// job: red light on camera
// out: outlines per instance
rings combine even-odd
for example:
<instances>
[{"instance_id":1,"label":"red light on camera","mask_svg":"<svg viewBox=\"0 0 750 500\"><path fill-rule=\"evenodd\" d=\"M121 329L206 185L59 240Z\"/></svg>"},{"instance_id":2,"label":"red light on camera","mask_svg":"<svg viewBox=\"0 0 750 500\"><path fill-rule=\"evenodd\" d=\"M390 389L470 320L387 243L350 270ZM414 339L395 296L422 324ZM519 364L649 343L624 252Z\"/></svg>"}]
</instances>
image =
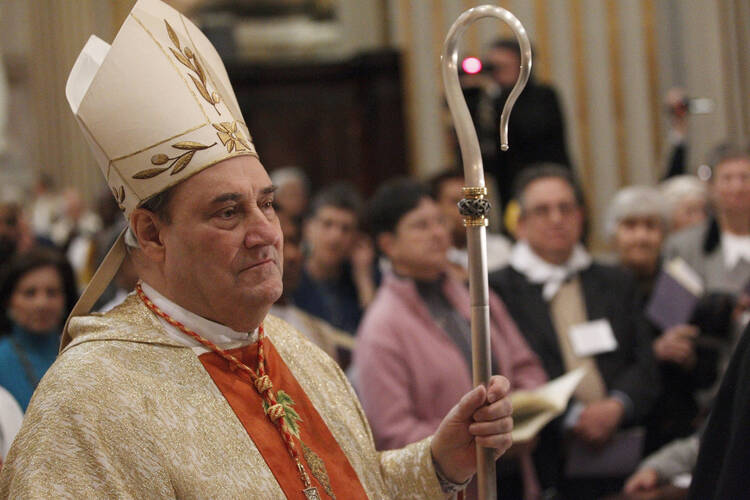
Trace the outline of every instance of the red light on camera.
<instances>
[{"instance_id":1,"label":"red light on camera","mask_svg":"<svg viewBox=\"0 0 750 500\"><path fill-rule=\"evenodd\" d=\"M461 65L463 70L468 74L476 74L482 71L482 62L478 58L474 57L468 57L463 60Z\"/></svg>"}]
</instances>

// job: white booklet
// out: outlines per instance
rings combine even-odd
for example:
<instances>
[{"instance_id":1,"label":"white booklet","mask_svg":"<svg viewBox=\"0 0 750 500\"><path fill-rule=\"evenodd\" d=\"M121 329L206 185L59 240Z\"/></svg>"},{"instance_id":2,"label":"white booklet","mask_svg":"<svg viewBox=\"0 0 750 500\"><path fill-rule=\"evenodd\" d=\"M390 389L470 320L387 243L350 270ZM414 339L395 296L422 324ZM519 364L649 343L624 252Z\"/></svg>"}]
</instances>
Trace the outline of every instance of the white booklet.
<instances>
[{"instance_id":1,"label":"white booklet","mask_svg":"<svg viewBox=\"0 0 750 500\"><path fill-rule=\"evenodd\" d=\"M513 441L517 443L525 442L534 438L542 428L552 420L564 412L575 390L587 372L586 367L581 367L543 385L533 390L521 390L511 393L510 397L513 407L514 428L512 432Z\"/></svg>"}]
</instances>

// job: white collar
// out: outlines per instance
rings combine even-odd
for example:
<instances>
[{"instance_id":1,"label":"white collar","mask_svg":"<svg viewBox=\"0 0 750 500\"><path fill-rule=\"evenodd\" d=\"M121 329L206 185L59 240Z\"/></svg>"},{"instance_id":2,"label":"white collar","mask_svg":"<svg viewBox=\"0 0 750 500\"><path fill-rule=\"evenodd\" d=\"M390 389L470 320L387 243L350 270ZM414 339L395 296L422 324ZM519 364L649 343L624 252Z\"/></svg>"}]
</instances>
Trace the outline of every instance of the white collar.
<instances>
[{"instance_id":1,"label":"white collar","mask_svg":"<svg viewBox=\"0 0 750 500\"><path fill-rule=\"evenodd\" d=\"M236 331L224 325L207 319L184 308L165 297L148 284L142 281L141 285L144 292L155 305L165 313L208 340L217 345L238 344L234 347L254 342L257 338L257 329L250 333ZM162 318L158 317L170 338L190 347L199 354L208 350L204 348L194 339L188 336Z\"/></svg>"},{"instance_id":2,"label":"white collar","mask_svg":"<svg viewBox=\"0 0 750 500\"><path fill-rule=\"evenodd\" d=\"M511 251L510 266L523 275L532 283L539 284L544 284L543 291L544 300L551 300L565 281L571 276L589 267L592 261L590 256L581 244L577 244L567 262L562 265L554 265L544 260L534 252L526 241L521 240L516 243Z\"/></svg>"},{"instance_id":3,"label":"white collar","mask_svg":"<svg viewBox=\"0 0 750 500\"><path fill-rule=\"evenodd\" d=\"M744 259L747 263L750 263L750 235L737 235L727 232L722 232L721 237L721 245L726 268L730 270L734 269L740 261Z\"/></svg>"}]
</instances>

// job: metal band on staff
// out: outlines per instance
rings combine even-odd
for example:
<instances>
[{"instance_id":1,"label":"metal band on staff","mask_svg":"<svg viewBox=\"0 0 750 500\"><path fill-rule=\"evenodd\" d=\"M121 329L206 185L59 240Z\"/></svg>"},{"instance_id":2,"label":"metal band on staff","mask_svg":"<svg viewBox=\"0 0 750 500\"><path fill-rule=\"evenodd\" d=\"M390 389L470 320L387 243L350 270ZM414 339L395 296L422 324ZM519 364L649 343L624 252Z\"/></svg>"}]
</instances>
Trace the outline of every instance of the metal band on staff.
<instances>
[{"instance_id":1,"label":"metal band on staff","mask_svg":"<svg viewBox=\"0 0 750 500\"><path fill-rule=\"evenodd\" d=\"M501 147L502 151L508 150L507 129L510 111L527 82L531 66L531 48L525 29L515 16L506 10L495 6L485 5L470 9L461 14L451 27L446 37L442 58L442 72L447 100L455 126L462 155L466 187L463 188L464 198L458 204L467 232L467 247L469 262L469 282L471 306L472 356L473 385L487 384L491 374L487 262L486 247L486 228L491 207L489 201L485 199L487 193L480 150L476 132L458 79L458 40L469 25L480 18L494 17L508 23L518 39L521 51L521 65L519 78L509 95L501 115L500 126ZM494 451L477 446L477 466L479 500L493 500L497 498Z\"/></svg>"}]
</instances>

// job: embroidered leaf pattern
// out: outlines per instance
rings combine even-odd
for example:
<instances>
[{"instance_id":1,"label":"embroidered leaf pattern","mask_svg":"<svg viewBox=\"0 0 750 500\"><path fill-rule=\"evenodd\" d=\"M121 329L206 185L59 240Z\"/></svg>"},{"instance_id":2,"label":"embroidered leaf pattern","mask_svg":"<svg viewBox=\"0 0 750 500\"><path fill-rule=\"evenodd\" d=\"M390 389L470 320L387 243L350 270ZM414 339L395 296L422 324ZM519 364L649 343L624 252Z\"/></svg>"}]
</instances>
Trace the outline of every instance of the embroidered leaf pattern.
<instances>
[{"instance_id":1,"label":"embroidered leaf pattern","mask_svg":"<svg viewBox=\"0 0 750 500\"><path fill-rule=\"evenodd\" d=\"M173 148L184 150L203 150L208 148L212 146L204 145L200 143L192 141L183 141L172 145Z\"/></svg>"},{"instance_id":2,"label":"embroidered leaf pattern","mask_svg":"<svg viewBox=\"0 0 750 500\"><path fill-rule=\"evenodd\" d=\"M169 169L171 167L166 167L162 168L152 168L143 170L136 173L133 177L135 179L147 179L152 178L157 176L163 172Z\"/></svg>"},{"instance_id":3,"label":"embroidered leaf pattern","mask_svg":"<svg viewBox=\"0 0 750 500\"><path fill-rule=\"evenodd\" d=\"M180 49L180 45L179 40L176 34L170 25L165 18L164 22L165 22L167 32L169 37L173 44L177 46L178 49Z\"/></svg>"},{"instance_id":4,"label":"embroidered leaf pattern","mask_svg":"<svg viewBox=\"0 0 750 500\"><path fill-rule=\"evenodd\" d=\"M170 157L163 153L159 153L152 156L150 160L152 165L162 165L171 162L168 166L159 168L149 168L138 172L131 177L134 179L149 179L157 176L171 169L170 175L176 175L186 168L193 158L196 152L210 148L218 143L215 142L208 146L194 141L182 141L174 144L171 147L185 152L174 157ZM124 198L124 190L123 192L123 200Z\"/></svg>"},{"instance_id":5,"label":"embroidered leaf pattern","mask_svg":"<svg viewBox=\"0 0 750 500\"><path fill-rule=\"evenodd\" d=\"M335 500L336 498L331 486L330 481L324 461L311 449L307 446L304 442L300 441L302 448L304 457L313 475L323 487L328 496Z\"/></svg>"},{"instance_id":6,"label":"embroidered leaf pattern","mask_svg":"<svg viewBox=\"0 0 750 500\"><path fill-rule=\"evenodd\" d=\"M122 211L125 208L123 204L125 199L125 193L124 186L120 186L119 189L115 187L111 188L113 195L115 199L118 204L118 206Z\"/></svg>"},{"instance_id":7,"label":"embroidered leaf pattern","mask_svg":"<svg viewBox=\"0 0 750 500\"><path fill-rule=\"evenodd\" d=\"M192 81L199 93L214 109L220 115L220 111L215 107L221 100L220 96L215 92L209 92L207 86L206 74L194 51L189 47L181 48L178 37L172 27L165 19L166 30L170 39L177 49L169 47L170 51L179 62L197 75L197 77L191 74L189 75Z\"/></svg>"},{"instance_id":8,"label":"embroidered leaf pattern","mask_svg":"<svg viewBox=\"0 0 750 500\"><path fill-rule=\"evenodd\" d=\"M212 125L217 131L217 135L221 142L226 147L228 152L237 151L252 151L253 149L249 141L244 138L238 126L238 121L228 122L212 123Z\"/></svg>"},{"instance_id":9,"label":"embroidered leaf pattern","mask_svg":"<svg viewBox=\"0 0 750 500\"><path fill-rule=\"evenodd\" d=\"M291 397L283 389L276 392L276 399L278 404L282 405L284 412L284 420L290 433L299 439L299 427L298 422L301 422L302 420L296 411L292 407L295 403ZM266 414L268 411L268 404L263 400L263 407Z\"/></svg>"},{"instance_id":10,"label":"embroidered leaf pattern","mask_svg":"<svg viewBox=\"0 0 750 500\"><path fill-rule=\"evenodd\" d=\"M177 161L174 163L174 167L170 175L175 175L182 171L189 163L192 159L196 151L189 151L189 152L179 157Z\"/></svg>"}]
</instances>

